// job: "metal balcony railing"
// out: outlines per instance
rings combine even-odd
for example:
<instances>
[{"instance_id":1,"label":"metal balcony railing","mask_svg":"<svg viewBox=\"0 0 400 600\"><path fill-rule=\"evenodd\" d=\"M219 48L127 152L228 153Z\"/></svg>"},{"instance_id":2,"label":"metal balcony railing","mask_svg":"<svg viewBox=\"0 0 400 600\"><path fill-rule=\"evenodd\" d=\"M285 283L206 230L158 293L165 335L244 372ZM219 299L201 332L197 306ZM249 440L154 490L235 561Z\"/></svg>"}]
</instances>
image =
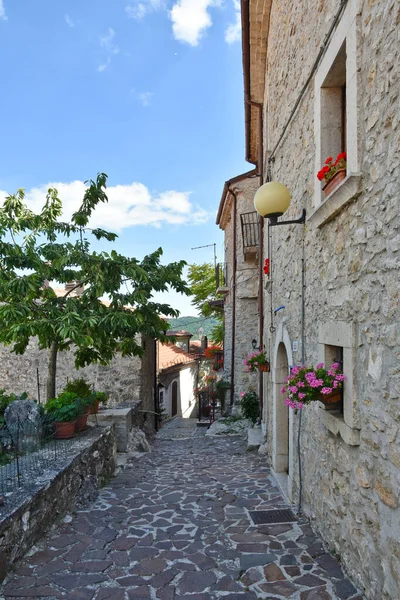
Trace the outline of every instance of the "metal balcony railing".
<instances>
[{"instance_id":1,"label":"metal balcony railing","mask_svg":"<svg viewBox=\"0 0 400 600\"><path fill-rule=\"evenodd\" d=\"M257 211L246 213L242 213L240 216L241 220L241 224L243 244L243 249L244 253L248 252L251 249L257 248L259 244L259 217Z\"/></svg>"}]
</instances>

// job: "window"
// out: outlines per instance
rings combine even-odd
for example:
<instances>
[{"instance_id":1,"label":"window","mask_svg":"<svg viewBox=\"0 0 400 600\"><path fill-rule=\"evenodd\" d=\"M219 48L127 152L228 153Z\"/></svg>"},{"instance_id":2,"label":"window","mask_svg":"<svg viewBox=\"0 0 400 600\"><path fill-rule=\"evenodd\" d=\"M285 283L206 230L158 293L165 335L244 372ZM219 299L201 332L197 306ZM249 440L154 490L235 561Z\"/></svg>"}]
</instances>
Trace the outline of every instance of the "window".
<instances>
[{"instance_id":1,"label":"window","mask_svg":"<svg viewBox=\"0 0 400 600\"><path fill-rule=\"evenodd\" d=\"M339 436L349 445L360 445L360 413L358 403L356 381L356 362L355 358L356 350L356 324L349 322L333 321L319 324L318 343L318 362L323 362L329 366L336 360L342 363L344 373L346 377L343 388L343 406L336 410L327 410L321 406L321 419L326 428L331 432Z\"/></svg>"},{"instance_id":2,"label":"window","mask_svg":"<svg viewBox=\"0 0 400 600\"><path fill-rule=\"evenodd\" d=\"M327 157L331 156L335 157L342 152L346 152L346 87L346 44L344 42L324 81L321 88L321 149L320 164L322 165Z\"/></svg>"},{"instance_id":3,"label":"window","mask_svg":"<svg viewBox=\"0 0 400 600\"><path fill-rule=\"evenodd\" d=\"M347 155L346 178L326 197L316 176L314 182L314 211L308 219L316 226L320 227L333 218L349 202L359 194L361 181L360 176L358 126L358 102L357 41L358 29L357 0L349 0L348 4L326 50L325 54L316 72L314 84L314 133L316 154L315 155L315 174L320 170L327 157L335 157L344 150Z\"/></svg>"},{"instance_id":4,"label":"window","mask_svg":"<svg viewBox=\"0 0 400 600\"><path fill-rule=\"evenodd\" d=\"M343 348L344 347L326 344L324 346L324 364L329 367L334 363L339 363L341 371L344 371L343 354ZM341 404L335 405L335 410L338 410L343 415L343 394L342 396L342 400Z\"/></svg>"}]
</instances>

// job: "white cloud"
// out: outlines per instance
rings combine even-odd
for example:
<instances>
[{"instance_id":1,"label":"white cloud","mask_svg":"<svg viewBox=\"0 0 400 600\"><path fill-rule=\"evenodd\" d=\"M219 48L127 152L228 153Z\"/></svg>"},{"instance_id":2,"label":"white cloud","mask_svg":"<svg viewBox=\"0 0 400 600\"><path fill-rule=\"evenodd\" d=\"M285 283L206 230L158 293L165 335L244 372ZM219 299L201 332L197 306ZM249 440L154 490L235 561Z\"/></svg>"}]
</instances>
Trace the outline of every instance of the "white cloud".
<instances>
[{"instance_id":1,"label":"white cloud","mask_svg":"<svg viewBox=\"0 0 400 600\"><path fill-rule=\"evenodd\" d=\"M73 28L75 25L71 17L67 14L64 17L64 19L69 27Z\"/></svg>"},{"instance_id":2,"label":"white cloud","mask_svg":"<svg viewBox=\"0 0 400 600\"><path fill-rule=\"evenodd\" d=\"M183 225L205 223L210 216L205 210L190 202L190 192L179 192L173 190L152 194L144 184L136 182L129 185L119 185L107 187L108 204L99 204L94 212L90 222L90 227L102 227L112 231L116 231L135 226L152 226L158 228L164 224ZM62 219L69 220L73 212L77 210L83 197L86 187L81 180L68 183L56 182L27 190L25 200L31 210L38 213L44 205L47 191L49 187L55 187L58 191L63 204L64 212ZM8 194L0 189L0 205Z\"/></svg>"},{"instance_id":3,"label":"white cloud","mask_svg":"<svg viewBox=\"0 0 400 600\"><path fill-rule=\"evenodd\" d=\"M115 43L115 30L110 27L106 35L99 37L99 44L104 50L106 54L106 60L97 67L97 71L100 72L104 71L109 65L111 62L111 57L119 53L119 47Z\"/></svg>"},{"instance_id":4,"label":"white cloud","mask_svg":"<svg viewBox=\"0 0 400 600\"><path fill-rule=\"evenodd\" d=\"M151 103L154 93L152 92L143 92L137 94L137 98L140 103L141 103L143 107L148 107Z\"/></svg>"},{"instance_id":5,"label":"white cloud","mask_svg":"<svg viewBox=\"0 0 400 600\"><path fill-rule=\"evenodd\" d=\"M128 17L136 20L140 21L148 14L152 12L158 11L159 9L164 8L164 0L145 0L139 1L139 0L129 4L125 7L125 11Z\"/></svg>"},{"instance_id":6,"label":"white cloud","mask_svg":"<svg viewBox=\"0 0 400 600\"><path fill-rule=\"evenodd\" d=\"M173 6L170 12L170 16L173 26L173 34L176 40L181 41L193 46L197 46L201 38L207 29L213 24L209 12L210 7L219 5L219 2L214 0L178 0Z\"/></svg>"},{"instance_id":7,"label":"white cloud","mask_svg":"<svg viewBox=\"0 0 400 600\"><path fill-rule=\"evenodd\" d=\"M106 62L101 64L97 67L97 71L100 72L104 71L108 66L110 64L111 60L109 57Z\"/></svg>"},{"instance_id":8,"label":"white cloud","mask_svg":"<svg viewBox=\"0 0 400 600\"><path fill-rule=\"evenodd\" d=\"M115 30L110 27L108 30L107 34L99 38L100 45L108 52L111 54L117 54L119 53L119 49L115 44L114 42L116 33Z\"/></svg>"},{"instance_id":9,"label":"white cloud","mask_svg":"<svg viewBox=\"0 0 400 600\"><path fill-rule=\"evenodd\" d=\"M3 0L0 0L0 19L3 20L7 20L7 18L4 5Z\"/></svg>"},{"instance_id":10,"label":"white cloud","mask_svg":"<svg viewBox=\"0 0 400 600\"><path fill-rule=\"evenodd\" d=\"M239 0L233 0L234 7L235 11L235 22L229 25L225 32L225 41L230 44L241 40L241 9Z\"/></svg>"}]
</instances>

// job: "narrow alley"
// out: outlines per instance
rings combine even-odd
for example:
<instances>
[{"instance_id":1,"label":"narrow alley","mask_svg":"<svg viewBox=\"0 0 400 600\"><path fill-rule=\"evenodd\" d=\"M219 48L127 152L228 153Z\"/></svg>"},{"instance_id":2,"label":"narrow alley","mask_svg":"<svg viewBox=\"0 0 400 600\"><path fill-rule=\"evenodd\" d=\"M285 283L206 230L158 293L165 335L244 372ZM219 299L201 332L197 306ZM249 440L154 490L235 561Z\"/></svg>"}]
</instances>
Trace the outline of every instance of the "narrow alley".
<instances>
[{"instance_id":1,"label":"narrow alley","mask_svg":"<svg viewBox=\"0 0 400 600\"><path fill-rule=\"evenodd\" d=\"M225 600L281 599L312 600L362 600L361 596L342 572L338 562L326 551L306 520L256 525L252 520L253 512L287 509L264 457L246 451L243 438L230 436L205 436L205 432L177 419L164 428L156 441L152 452L129 462L123 471L104 488L95 502L64 521L4 583L1 599L34 598L81 600L181 600L211 600L221 598Z\"/></svg>"}]
</instances>

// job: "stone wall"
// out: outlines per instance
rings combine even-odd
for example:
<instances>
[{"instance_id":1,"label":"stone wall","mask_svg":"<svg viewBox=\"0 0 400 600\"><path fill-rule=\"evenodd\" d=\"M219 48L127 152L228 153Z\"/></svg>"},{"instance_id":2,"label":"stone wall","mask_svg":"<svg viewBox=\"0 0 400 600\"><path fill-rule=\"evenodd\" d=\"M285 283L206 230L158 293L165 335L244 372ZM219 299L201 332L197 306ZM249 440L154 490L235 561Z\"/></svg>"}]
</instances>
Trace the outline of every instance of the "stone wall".
<instances>
[{"instance_id":1,"label":"stone wall","mask_svg":"<svg viewBox=\"0 0 400 600\"><path fill-rule=\"evenodd\" d=\"M29 488L25 487L8 496L0 509L0 581L4 579L10 566L19 559L40 539L44 536L55 523L78 504L85 504L95 497L97 489L113 476L116 464L116 449L115 430L113 426L101 429L92 429L80 435L67 455L59 458L57 462L39 478L35 478Z\"/></svg>"},{"instance_id":2,"label":"stone wall","mask_svg":"<svg viewBox=\"0 0 400 600\"><path fill-rule=\"evenodd\" d=\"M142 401L145 408L149 410L154 410L153 394L155 366L153 352L153 340L146 338L144 342L145 346L145 353L143 358L135 357L123 357L117 354L108 367L94 364L78 370L75 369L73 353L67 351L58 353L57 370L57 394L61 392L67 381L82 377L94 385L94 389L107 392L109 396L109 407L126 400ZM17 355L11 352L9 347L0 346L0 388L5 388L8 393L21 393L26 391L30 398L37 399L38 395L37 373L39 374L40 396L42 403L46 398L46 389L48 354L48 350L39 350L36 339L32 339L24 355Z\"/></svg>"},{"instance_id":3,"label":"stone wall","mask_svg":"<svg viewBox=\"0 0 400 600\"><path fill-rule=\"evenodd\" d=\"M250 386L257 390L258 378L256 374L248 373L242 362L252 350L251 340L255 338L259 344L258 321L258 260L256 255L245 259L243 247L243 239L240 220L240 214L254 211L253 198L258 185L258 178L235 184L234 189L237 194L237 209L236 240L237 250L236 273L236 295L235 356L234 395L235 403L239 400L240 392L248 390ZM228 266L228 284L229 292L226 296L224 308L225 328L224 353L224 373L227 378L231 378L232 352L232 304L234 264L233 259L233 238L234 234L233 213L231 206L224 231L225 239L225 261Z\"/></svg>"},{"instance_id":4,"label":"stone wall","mask_svg":"<svg viewBox=\"0 0 400 600\"><path fill-rule=\"evenodd\" d=\"M317 224L316 216L309 218L304 228L299 225L274 228L272 257L273 307L285 305L272 322L277 334L270 335L270 347L277 349L280 340L297 365L301 360L301 265L303 242L306 270L305 309L305 362L314 365L320 358L324 331L351 330L351 348L345 361L347 408L353 421L350 427L346 415L328 416L317 406L306 407L302 416L301 452L303 472L303 507L332 549L340 556L347 571L369 600L400 598L400 509L400 431L399 427L400 357L399 301L400 293L400 224L399 220L400 154L399 100L400 86L399 3L392 0L386 2L350 0L349 5L358 8L356 23L357 52L348 59L356 62L358 122L356 146L359 153L360 174L356 174L357 190L329 221ZM311 68L338 6L336 0L320 0L316 3L288 3L282 0L272 2L267 63L265 102L268 107L266 148L274 147ZM273 179L285 183L292 192L292 204L286 217L298 216L304 206L310 216L314 210L315 161L314 118L315 104L314 87L312 82L277 152L273 169ZM277 355L275 351L272 377L266 384L265 421L270 457L274 455L274 440L284 433L277 421L273 380L277 378ZM298 473L296 449L298 415L285 425L289 431L292 459L289 474L293 481L292 499L298 501ZM266 292L265 336L269 335L269 296ZM296 339L299 343L297 352L292 352ZM278 393L276 402L283 402Z\"/></svg>"}]
</instances>

